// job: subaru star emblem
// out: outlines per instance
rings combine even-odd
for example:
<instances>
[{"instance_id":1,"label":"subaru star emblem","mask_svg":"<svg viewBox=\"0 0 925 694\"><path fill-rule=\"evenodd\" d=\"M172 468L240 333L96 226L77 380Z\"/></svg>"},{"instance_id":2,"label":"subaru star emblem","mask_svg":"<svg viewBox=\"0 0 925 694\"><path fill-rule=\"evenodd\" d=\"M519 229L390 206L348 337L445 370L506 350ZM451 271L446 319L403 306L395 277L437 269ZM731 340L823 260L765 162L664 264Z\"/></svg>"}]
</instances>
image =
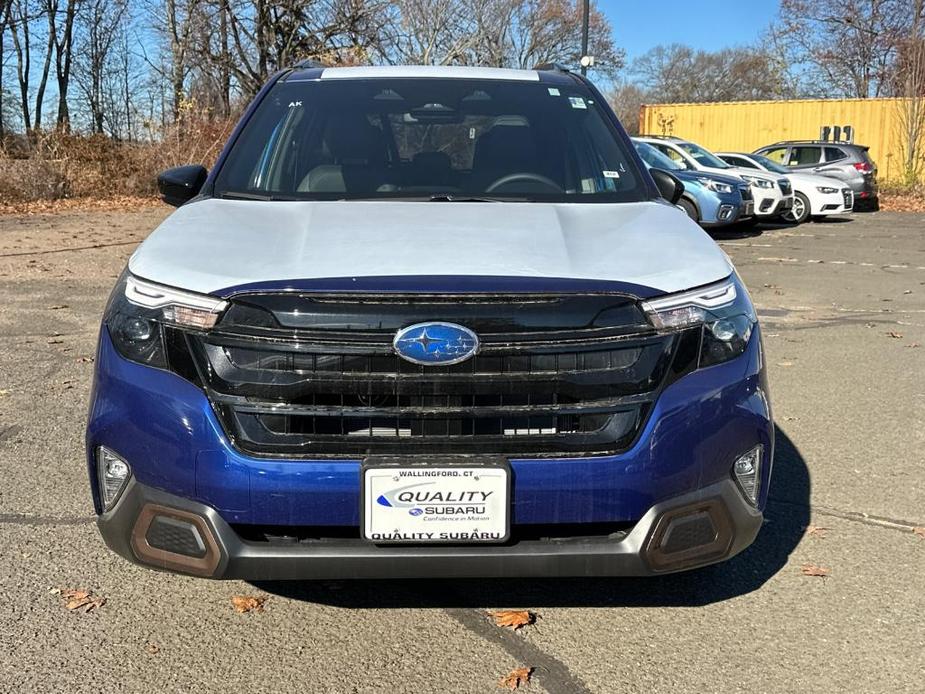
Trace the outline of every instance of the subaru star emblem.
<instances>
[{"instance_id":1,"label":"subaru star emblem","mask_svg":"<svg viewBox=\"0 0 925 694\"><path fill-rule=\"evenodd\" d=\"M480 342L476 334L467 328L456 324L439 322L429 322L408 326L398 331L393 341L393 348L399 356L410 362L423 365L447 365L459 363L473 356L478 350Z\"/></svg>"}]
</instances>

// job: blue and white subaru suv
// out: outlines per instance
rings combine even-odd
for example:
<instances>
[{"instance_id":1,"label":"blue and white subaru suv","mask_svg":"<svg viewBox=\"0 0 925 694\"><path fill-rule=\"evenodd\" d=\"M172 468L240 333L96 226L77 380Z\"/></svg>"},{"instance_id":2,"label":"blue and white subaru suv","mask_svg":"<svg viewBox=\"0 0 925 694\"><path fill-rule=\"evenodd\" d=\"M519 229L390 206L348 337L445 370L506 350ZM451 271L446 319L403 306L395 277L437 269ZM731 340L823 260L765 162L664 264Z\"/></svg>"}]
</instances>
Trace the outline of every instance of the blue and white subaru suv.
<instances>
[{"instance_id":1,"label":"blue and white subaru suv","mask_svg":"<svg viewBox=\"0 0 925 694\"><path fill-rule=\"evenodd\" d=\"M91 487L101 533L114 552L145 566L214 578L261 579L649 575L716 563L745 549L758 534L768 490L774 438L759 328L749 297L725 253L675 204L684 188L667 172L647 170L602 95L584 78L552 65L531 71L448 67L321 67L306 62L277 74L251 104L211 172L195 165L171 169L158 179L164 199L178 207L133 254L104 311L86 438Z\"/></svg>"}]
</instances>

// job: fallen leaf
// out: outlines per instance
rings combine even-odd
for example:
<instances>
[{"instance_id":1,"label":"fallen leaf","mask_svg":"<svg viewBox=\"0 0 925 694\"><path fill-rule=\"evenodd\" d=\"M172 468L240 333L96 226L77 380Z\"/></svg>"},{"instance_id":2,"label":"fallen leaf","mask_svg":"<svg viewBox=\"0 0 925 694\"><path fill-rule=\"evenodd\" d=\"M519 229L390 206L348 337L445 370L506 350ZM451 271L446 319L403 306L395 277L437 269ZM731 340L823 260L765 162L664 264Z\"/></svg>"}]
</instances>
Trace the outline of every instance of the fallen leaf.
<instances>
[{"instance_id":1,"label":"fallen leaf","mask_svg":"<svg viewBox=\"0 0 925 694\"><path fill-rule=\"evenodd\" d=\"M804 564L801 568L802 574L806 576L819 577L827 577L830 573L830 569L812 564Z\"/></svg>"},{"instance_id":2,"label":"fallen leaf","mask_svg":"<svg viewBox=\"0 0 925 694\"><path fill-rule=\"evenodd\" d=\"M90 356L83 356L76 359L76 362L81 363L91 363L94 361L94 357Z\"/></svg>"},{"instance_id":3,"label":"fallen leaf","mask_svg":"<svg viewBox=\"0 0 925 694\"><path fill-rule=\"evenodd\" d=\"M152 654L156 654L160 651L160 647L156 644L149 641L146 645L145 649L148 653Z\"/></svg>"},{"instance_id":4,"label":"fallen leaf","mask_svg":"<svg viewBox=\"0 0 925 694\"><path fill-rule=\"evenodd\" d=\"M237 595L232 597L231 601L237 613L247 613L252 611L263 612L263 606L266 600L266 597L258 597Z\"/></svg>"},{"instance_id":5,"label":"fallen leaf","mask_svg":"<svg viewBox=\"0 0 925 694\"><path fill-rule=\"evenodd\" d=\"M905 346L908 348L919 348L920 346L920 344L916 342L913 342Z\"/></svg>"},{"instance_id":6,"label":"fallen leaf","mask_svg":"<svg viewBox=\"0 0 925 694\"><path fill-rule=\"evenodd\" d=\"M810 525L805 528L807 535L813 537L817 537L821 539L825 539L828 529L828 528Z\"/></svg>"},{"instance_id":7,"label":"fallen leaf","mask_svg":"<svg viewBox=\"0 0 925 694\"><path fill-rule=\"evenodd\" d=\"M514 630L521 628L534 622L535 617L531 612L527 611L504 610L500 611L490 612L489 615L498 627L510 627Z\"/></svg>"},{"instance_id":8,"label":"fallen leaf","mask_svg":"<svg viewBox=\"0 0 925 694\"><path fill-rule=\"evenodd\" d=\"M888 336L895 339L900 339L904 336L902 335L904 334L893 331L890 331L885 334Z\"/></svg>"},{"instance_id":9,"label":"fallen leaf","mask_svg":"<svg viewBox=\"0 0 925 694\"><path fill-rule=\"evenodd\" d=\"M60 591L60 596L65 602L65 608L69 611L76 611L81 610L86 614L98 608L105 604L106 600L104 597L94 595L90 591L71 589Z\"/></svg>"},{"instance_id":10,"label":"fallen leaf","mask_svg":"<svg viewBox=\"0 0 925 694\"><path fill-rule=\"evenodd\" d=\"M512 691L517 689L520 686L529 683L533 668L529 667L523 667L512 670L508 675L501 678L499 682L499 687L507 688Z\"/></svg>"},{"instance_id":11,"label":"fallen leaf","mask_svg":"<svg viewBox=\"0 0 925 694\"><path fill-rule=\"evenodd\" d=\"M912 531L915 535L923 539L925 539L925 527L915 527Z\"/></svg>"},{"instance_id":12,"label":"fallen leaf","mask_svg":"<svg viewBox=\"0 0 925 694\"><path fill-rule=\"evenodd\" d=\"M69 308L69 305L65 304L61 304L59 305L53 305L48 307L48 310L58 310L65 309Z\"/></svg>"}]
</instances>

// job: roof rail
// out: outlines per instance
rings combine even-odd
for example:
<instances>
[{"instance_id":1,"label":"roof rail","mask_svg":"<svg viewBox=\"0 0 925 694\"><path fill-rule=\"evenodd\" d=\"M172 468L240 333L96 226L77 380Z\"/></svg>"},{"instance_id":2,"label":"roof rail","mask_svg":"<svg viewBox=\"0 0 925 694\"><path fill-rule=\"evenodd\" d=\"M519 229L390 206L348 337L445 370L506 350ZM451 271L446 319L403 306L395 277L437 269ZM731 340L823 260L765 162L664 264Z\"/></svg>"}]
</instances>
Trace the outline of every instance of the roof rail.
<instances>
[{"instance_id":1,"label":"roof rail","mask_svg":"<svg viewBox=\"0 0 925 694\"><path fill-rule=\"evenodd\" d=\"M532 69L535 71L548 71L571 72L569 68L559 63L553 62L546 62L535 65Z\"/></svg>"}]
</instances>

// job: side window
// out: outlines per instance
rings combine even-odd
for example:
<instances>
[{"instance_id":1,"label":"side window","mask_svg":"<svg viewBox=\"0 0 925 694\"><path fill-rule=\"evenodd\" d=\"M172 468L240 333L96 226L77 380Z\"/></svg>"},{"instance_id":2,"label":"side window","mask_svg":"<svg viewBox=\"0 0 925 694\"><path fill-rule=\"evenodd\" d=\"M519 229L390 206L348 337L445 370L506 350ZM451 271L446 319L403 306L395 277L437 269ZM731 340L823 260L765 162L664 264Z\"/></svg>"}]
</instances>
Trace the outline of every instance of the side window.
<instances>
[{"instance_id":1,"label":"side window","mask_svg":"<svg viewBox=\"0 0 925 694\"><path fill-rule=\"evenodd\" d=\"M820 162L821 158L821 148L814 146L799 146L792 148L789 164L791 166L799 166L816 164Z\"/></svg>"},{"instance_id":2,"label":"side window","mask_svg":"<svg viewBox=\"0 0 925 694\"><path fill-rule=\"evenodd\" d=\"M686 169L690 168L686 160L674 149L664 145L656 144L657 149L674 161L679 164L682 168Z\"/></svg>"},{"instance_id":3,"label":"side window","mask_svg":"<svg viewBox=\"0 0 925 694\"><path fill-rule=\"evenodd\" d=\"M758 169L759 167L749 160L739 157L720 157L723 159L729 164L733 166L744 168L754 169Z\"/></svg>"},{"instance_id":4,"label":"side window","mask_svg":"<svg viewBox=\"0 0 925 694\"><path fill-rule=\"evenodd\" d=\"M788 155L788 147L777 147L761 152L764 156L779 164L786 165L788 162L787 153Z\"/></svg>"},{"instance_id":5,"label":"side window","mask_svg":"<svg viewBox=\"0 0 925 694\"><path fill-rule=\"evenodd\" d=\"M838 161L838 160L847 158L847 154L839 148L835 147L824 147L825 157L825 161L828 162Z\"/></svg>"}]
</instances>

